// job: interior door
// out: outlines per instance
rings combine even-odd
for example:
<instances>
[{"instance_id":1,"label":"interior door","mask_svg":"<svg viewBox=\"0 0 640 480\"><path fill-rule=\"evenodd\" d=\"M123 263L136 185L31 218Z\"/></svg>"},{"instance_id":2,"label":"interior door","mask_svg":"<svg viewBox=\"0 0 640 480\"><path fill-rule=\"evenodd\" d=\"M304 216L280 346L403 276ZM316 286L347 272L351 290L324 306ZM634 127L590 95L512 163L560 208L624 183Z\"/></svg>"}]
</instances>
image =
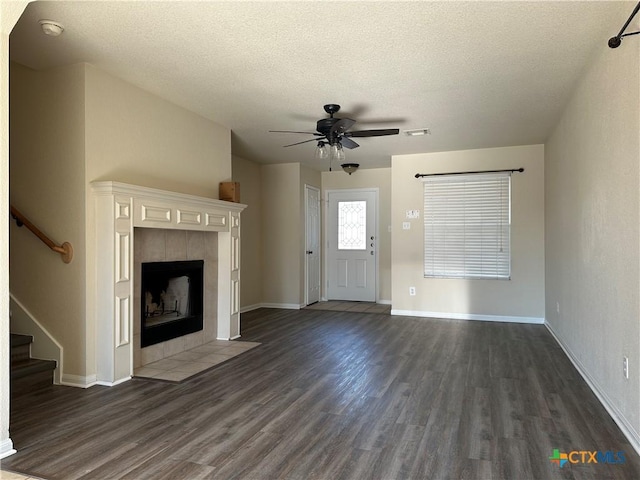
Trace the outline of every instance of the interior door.
<instances>
[{"instance_id":1,"label":"interior door","mask_svg":"<svg viewBox=\"0 0 640 480\"><path fill-rule=\"evenodd\" d=\"M320 301L320 286L321 282L320 277L320 191L316 188L311 186L305 185L305 215L306 219L305 240L305 303L308 305Z\"/></svg>"},{"instance_id":2,"label":"interior door","mask_svg":"<svg viewBox=\"0 0 640 480\"><path fill-rule=\"evenodd\" d=\"M345 190L328 192L327 219L327 296L328 300L376 301L377 255L376 243L377 227L377 190Z\"/></svg>"}]
</instances>

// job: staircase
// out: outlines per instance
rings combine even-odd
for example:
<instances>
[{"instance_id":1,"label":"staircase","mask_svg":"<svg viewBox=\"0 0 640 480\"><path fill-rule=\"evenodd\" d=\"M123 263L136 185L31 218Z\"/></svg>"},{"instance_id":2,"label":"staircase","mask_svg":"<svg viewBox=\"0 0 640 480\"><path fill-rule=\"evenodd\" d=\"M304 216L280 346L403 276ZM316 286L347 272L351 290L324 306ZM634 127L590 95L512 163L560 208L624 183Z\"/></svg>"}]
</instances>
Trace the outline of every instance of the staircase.
<instances>
[{"instance_id":1,"label":"staircase","mask_svg":"<svg viewBox=\"0 0 640 480\"><path fill-rule=\"evenodd\" d=\"M10 333L11 351L11 366L10 370L11 388L11 393L12 397L35 391L53 384L53 373L57 365L55 360L44 360L32 358L30 353L33 337L29 335L23 335Z\"/></svg>"}]
</instances>

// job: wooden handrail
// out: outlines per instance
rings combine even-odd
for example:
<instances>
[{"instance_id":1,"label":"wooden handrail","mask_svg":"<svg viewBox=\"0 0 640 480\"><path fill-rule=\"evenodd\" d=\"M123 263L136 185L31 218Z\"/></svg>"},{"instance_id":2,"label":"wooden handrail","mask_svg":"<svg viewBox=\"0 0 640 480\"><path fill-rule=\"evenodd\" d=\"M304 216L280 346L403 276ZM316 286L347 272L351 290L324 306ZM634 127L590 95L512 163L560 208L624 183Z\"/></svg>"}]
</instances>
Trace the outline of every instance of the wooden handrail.
<instances>
[{"instance_id":1,"label":"wooden handrail","mask_svg":"<svg viewBox=\"0 0 640 480\"><path fill-rule=\"evenodd\" d=\"M69 242L65 242L61 245L57 245L34 225L12 205L10 207L10 212L18 227L25 226L52 250L60 254L64 263L70 263L73 258L73 247Z\"/></svg>"}]
</instances>

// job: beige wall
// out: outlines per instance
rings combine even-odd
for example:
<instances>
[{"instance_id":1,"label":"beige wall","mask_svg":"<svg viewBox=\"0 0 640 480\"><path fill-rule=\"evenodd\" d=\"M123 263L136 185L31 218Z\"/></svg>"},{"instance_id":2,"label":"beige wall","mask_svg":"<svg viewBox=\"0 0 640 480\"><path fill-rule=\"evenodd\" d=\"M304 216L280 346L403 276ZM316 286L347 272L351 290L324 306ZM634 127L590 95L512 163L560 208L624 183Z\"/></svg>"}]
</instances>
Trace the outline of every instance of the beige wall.
<instances>
[{"instance_id":1,"label":"beige wall","mask_svg":"<svg viewBox=\"0 0 640 480\"><path fill-rule=\"evenodd\" d=\"M242 212L241 227L241 309L250 309L260 304L262 300L262 225L261 209L262 187L261 165L237 156L232 156L232 181L240 183L241 203L246 204L247 208Z\"/></svg>"},{"instance_id":2,"label":"beige wall","mask_svg":"<svg viewBox=\"0 0 640 480\"><path fill-rule=\"evenodd\" d=\"M379 237L377 241L378 264L378 276L377 297L380 302L390 303L392 298L391 283L391 235L390 231L391 221L391 168L378 168L376 169L361 169L351 175L349 175L342 171L322 172L322 198L326 199L326 190L376 188L379 192L378 205L378 225ZM323 245L326 245L325 234L326 203L323 201ZM322 287L323 297L326 297L326 282L323 276Z\"/></svg>"},{"instance_id":3,"label":"beige wall","mask_svg":"<svg viewBox=\"0 0 640 480\"><path fill-rule=\"evenodd\" d=\"M85 272L84 131L84 92L85 70L82 64L39 72L12 63L10 72L11 124L10 199L12 204L58 244L67 241L73 245L75 256L70 264L63 263L59 255L52 252L25 228L19 228L12 222L10 228L10 284L12 293L47 329L65 348L64 371L80 376L86 375L85 356L85 312L84 308Z\"/></svg>"},{"instance_id":4,"label":"beige wall","mask_svg":"<svg viewBox=\"0 0 640 480\"><path fill-rule=\"evenodd\" d=\"M300 274L301 229L300 220L300 166L297 162L288 164L262 165L262 181L263 269L263 302L268 305L295 307L301 304L299 292Z\"/></svg>"},{"instance_id":5,"label":"beige wall","mask_svg":"<svg viewBox=\"0 0 640 480\"><path fill-rule=\"evenodd\" d=\"M640 436L640 353L639 294L640 284L639 255L640 147L639 42L629 38L619 49L610 50L604 41L545 147L546 247L547 322L617 419L637 440ZM622 373L623 356L629 357L630 379L625 379Z\"/></svg>"},{"instance_id":6,"label":"beige wall","mask_svg":"<svg viewBox=\"0 0 640 480\"><path fill-rule=\"evenodd\" d=\"M544 147L540 145L396 156L392 157L392 308L395 313L468 317L473 316L508 320L543 321L544 314ZM423 182L413 176L417 173L436 173L519 168L524 167L526 172L514 174L512 178L512 229L511 233L512 273L510 281L488 280L434 279L423 277ZM406 220L406 210L420 210L420 219ZM409 296L409 286L415 286L417 295ZM402 229L403 222L411 222L410 230Z\"/></svg>"},{"instance_id":7,"label":"beige wall","mask_svg":"<svg viewBox=\"0 0 640 480\"><path fill-rule=\"evenodd\" d=\"M108 74L90 65L86 65L86 181L117 181L218 199L218 182L231 180L231 138L229 129Z\"/></svg>"}]
</instances>

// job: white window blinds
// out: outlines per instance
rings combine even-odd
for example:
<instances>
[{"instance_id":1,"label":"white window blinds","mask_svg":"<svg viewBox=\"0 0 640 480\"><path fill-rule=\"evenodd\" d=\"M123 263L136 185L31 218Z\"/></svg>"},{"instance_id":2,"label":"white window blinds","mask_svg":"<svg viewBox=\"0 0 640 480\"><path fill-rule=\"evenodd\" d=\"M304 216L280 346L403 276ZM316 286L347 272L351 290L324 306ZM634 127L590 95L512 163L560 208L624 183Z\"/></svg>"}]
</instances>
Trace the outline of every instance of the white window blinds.
<instances>
[{"instance_id":1,"label":"white window blinds","mask_svg":"<svg viewBox=\"0 0 640 480\"><path fill-rule=\"evenodd\" d=\"M424 277L485 279L510 279L510 200L511 174L507 173L433 176L424 178Z\"/></svg>"}]
</instances>

